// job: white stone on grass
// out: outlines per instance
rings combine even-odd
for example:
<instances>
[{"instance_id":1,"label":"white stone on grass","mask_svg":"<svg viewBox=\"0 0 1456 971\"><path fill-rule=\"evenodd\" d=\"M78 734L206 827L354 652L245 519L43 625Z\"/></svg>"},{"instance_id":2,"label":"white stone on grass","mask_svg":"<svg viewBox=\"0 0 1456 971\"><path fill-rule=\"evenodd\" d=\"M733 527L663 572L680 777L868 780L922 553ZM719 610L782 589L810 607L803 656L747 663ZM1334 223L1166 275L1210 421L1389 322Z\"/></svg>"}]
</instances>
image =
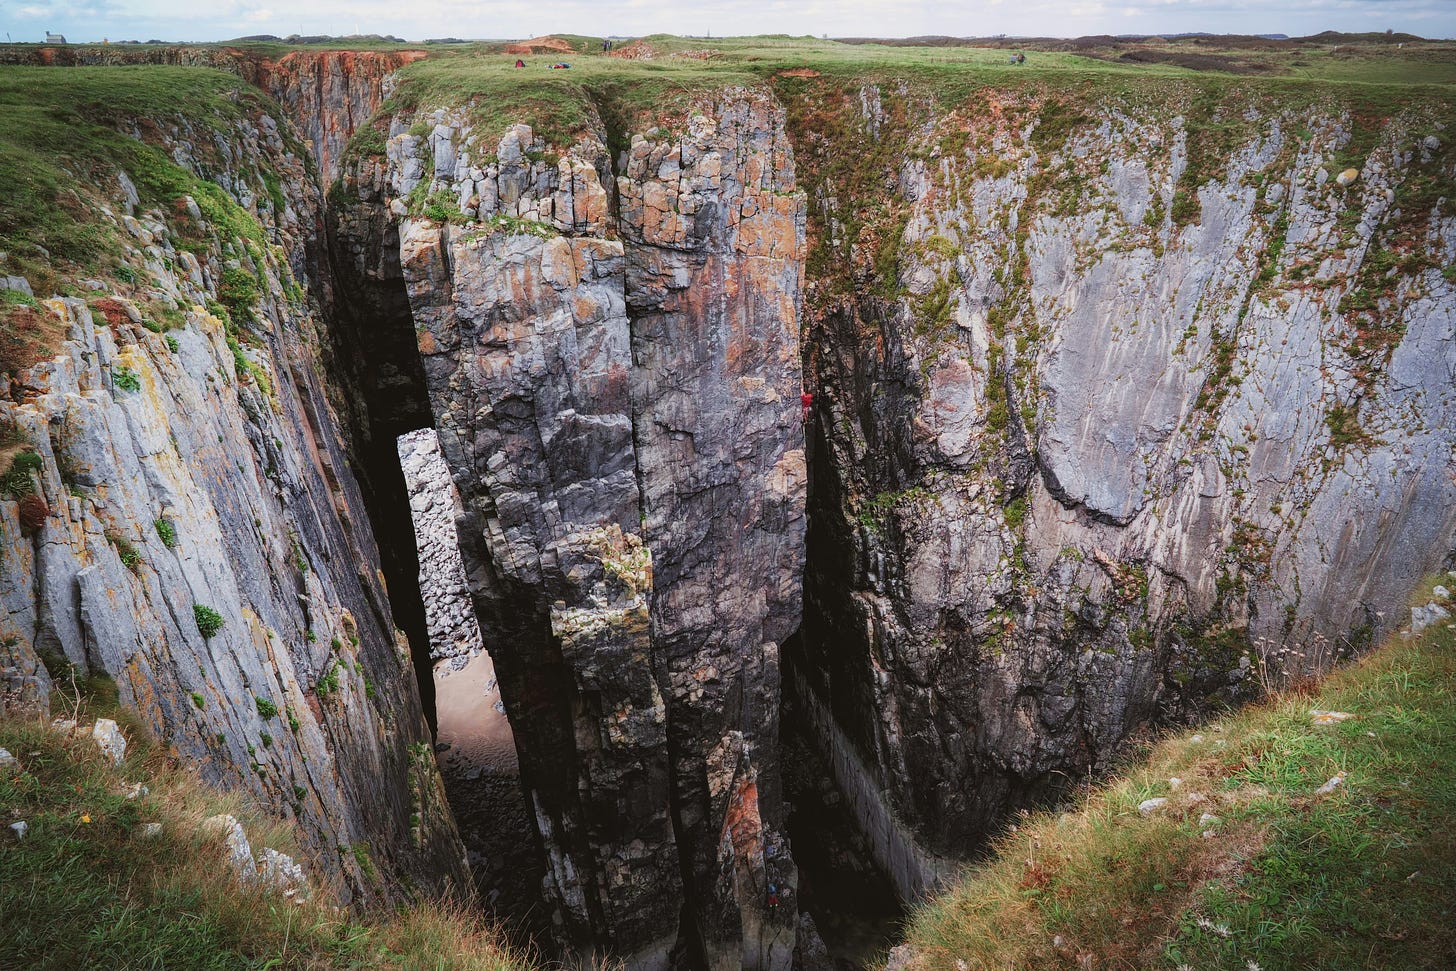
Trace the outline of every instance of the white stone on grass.
<instances>
[{"instance_id":1,"label":"white stone on grass","mask_svg":"<svg viewBox=\"0 0 1456 971\"><path fill-rule=\"evenodd\" d=\"M1316 794L1325 795L1332 793L1336 788L1342 784L1346 777L1346 772L1340 771L1333 777L1316 790Z\"/></svg>"},{"instance_id":2,"label":"white stone on grass","mask_svg":"<svg viewBox=\"0 0 1456 971\"><path fill-rule=\"evenodd\" d=\"M1154 797L1139 803L1138 810L1144 818L1149 816L1168 801L1166 797Z\"/></svg>"},{"instance_id":3,"label":"white stone on grass","mask_svg":"<svg viewBox=\"0 0 1456 971\"><path fill-rule=\"evenodd\" d=\"M1410 635L1417 635L1433 624L1443 621L1451 617L1450 611L1433 601L1422 606L1411 608Z\"/></svg>"},{"instance_id":4,"label":"white stone on grass","mask_svg":"<svg viewBox=\"0 0 1456 971\"><path fill-rule=\"evenodd\" d=\"M28 824L24 821L17 821L8 826L15 834L17 840L24 839L28 831Z\"/></svg>"},{"instance_id":5,"label":"white stone on grass","mask_svg":"<svg viewBox=\"0 0 1456 971\"><path fill-rule=\"evenodd\" d=\"M92 736L102 754L111 760L113 764L119 764L124 760L126 749L126 740L115 721L108 719L98 719L92 730Z\"/></svg>"},{"instance_id":6,"label":"white stone on grass","mask_svg":"<svg viewBox=\"0 0 1456 971\"><path fill-rule=\"evenodd\" d=\"M6 768L18 766L18 760L6 749L0 747L0 768Z\"/></svg>"},{"instance_id":7,"label":"white stone on grass","mask_svg":"<svg viewBox=\"0 0 1456 971\"><path fill-rule=\"evenodd\" d=\"M283 891L290 897L296 894L307 895L307 884L305 874L297 862L289 856L270 848L264 848L262 852L261 873L262 884L266 887Z\"/></svg>"},{"instance_id":8,"label":"white stone on grass","mask_svg":"<svg viewBox=\"0 0 1456 971\"><path fill-rule=\"evenodd\" d=\"M229 814L221 814L209 818L202 823L201 829L204 834L216 834L223 837L228 853L228 858L236 876L241 883L248 884L255 882L258 876L250 845L242 826L236 818Z\"/></svg>"}]
</instances>

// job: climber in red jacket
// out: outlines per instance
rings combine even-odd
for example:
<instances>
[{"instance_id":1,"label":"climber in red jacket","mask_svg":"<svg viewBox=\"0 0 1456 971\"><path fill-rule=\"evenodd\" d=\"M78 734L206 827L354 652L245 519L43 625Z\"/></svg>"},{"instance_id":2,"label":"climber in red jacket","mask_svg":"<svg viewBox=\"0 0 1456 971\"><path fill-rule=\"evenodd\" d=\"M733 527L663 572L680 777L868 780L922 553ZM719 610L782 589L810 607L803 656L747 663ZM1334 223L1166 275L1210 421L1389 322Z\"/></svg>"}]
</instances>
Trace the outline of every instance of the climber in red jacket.
<instances>
[{"instance_id":1,"label":"climber in red jacket","mask_svg":"<svg viewBox=\"0 0 1456 971\"><path fill-rule=\"evenodd\" d=\"M807 422L813 405L813 394L805 391L801 396L801 404L802 408L801 421Z\"/></svg>"}]
</instances>

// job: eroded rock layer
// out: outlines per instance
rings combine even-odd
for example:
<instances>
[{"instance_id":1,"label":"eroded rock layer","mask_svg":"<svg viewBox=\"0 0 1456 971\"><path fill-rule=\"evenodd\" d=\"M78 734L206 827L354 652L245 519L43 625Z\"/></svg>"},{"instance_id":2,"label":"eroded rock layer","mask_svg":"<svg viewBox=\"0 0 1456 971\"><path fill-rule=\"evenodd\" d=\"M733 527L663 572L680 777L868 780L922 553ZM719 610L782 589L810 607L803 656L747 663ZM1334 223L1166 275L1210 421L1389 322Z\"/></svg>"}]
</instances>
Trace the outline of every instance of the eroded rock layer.
<instances>
[{"instance_id":1,"label":"eroded rock layer","mask_svg":"<svg viewBox=\"0 0 1456 971\"><path fill-rule=\"evenodd\" d=\"M1190 717L1346 658L1390 628L1415 581L1449 555L1456 518L1456 291L1450 278L1456 223L1441 196L1453 178L1448 109L1433 104L1380 123L1328 104L1278 108L1233 97L1213 107L1177 88L1141 108L1098 93L986 91L958 111L873 85L854 93L809 84L795 135L817 217L806 360L815 392L805 648L793 667L827 705L916 841L937 854L964 855L1010 809L1046 798L1110 762L1127 738L1160 720ZM894 188L879 212L857 190L870 183Z\"/></svg>"},{"instance_id":2,"label":"eroded rock layer","mask_svg":"<svg viewBox=\"0 0 1456 971\"><path fill-rule=\"evenodd\" d=\"M350 899L363 904L400 899L401 887L468 889L461 849L444 799L403 638L394 627L372 536L326 392L319 351L327 336L318 263L321 197L286 123L249 97L238 97L244 108L230 124L178 115L116 122L146 133L156 147L127 157L146 160L150 191L172 163L230 188L148 209L125 170L114 171L85 195L99 228L119 239L115 281L81 281L90 298L48 299L31 311L35 325L56 333L55 354L0 379L0 416L12 465L0 511L0 623L23 701L43 702L43 671L56 678L107 676L162 743L213 781L250 792L274 812L298 820L312 863ZM188 176L179 168L165 185L183 185Z\"/></svg>"},{"instance_id":3,"label":"eroded rock layer","mask_svg":"<svg viewBox=\"0 0 1456 971\"><path fill-rule=\"evenodd\" d=\"M436 111L427 137L414 119L394 119L386 156L362 167L356 190L364 206L400 216L399 255L441 442L466 506L462 543L487 645L494 655L549 863L547 894L557 909L560 937L576 952L611 951L645 967L665 966L674 946L713 966L785 967L792 958L794 911L765 890L772 883L790 899L795 874L780 825L777 753L778 646L798 625L805 478L800 435L797 312L804 218L778 108L764 91L733 90L692 113L688 135L668 142L634 136L616 172L600 127L554 159L528 126L515 126L484 151L464 115ZM365 243L353 247L381 278L391 261Z\"/></svg>"}]
</instances>

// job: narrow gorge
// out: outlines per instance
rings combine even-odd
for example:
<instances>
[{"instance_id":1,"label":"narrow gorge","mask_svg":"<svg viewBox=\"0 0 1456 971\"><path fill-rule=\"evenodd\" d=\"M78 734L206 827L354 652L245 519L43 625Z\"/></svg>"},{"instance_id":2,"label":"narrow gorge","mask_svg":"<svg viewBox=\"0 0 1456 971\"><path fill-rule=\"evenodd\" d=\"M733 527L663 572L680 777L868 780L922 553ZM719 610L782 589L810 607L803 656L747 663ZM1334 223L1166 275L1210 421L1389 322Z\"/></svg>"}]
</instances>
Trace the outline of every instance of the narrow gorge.
<instances>
[{"instance_id":1,"label":"narrow gorge","mask_svg":"<svg viewBox=\"0 0 1456 971\"><path fill-rule=\"evenodd\" d=\"M453 892L574 967L618 959L631 969L832 968L890 944L894 915L950 881L1020 809L1051 805L1154 733L1328 670L1394 631L1420 578L1456 564L1456 112L1444 87L1389 90L1187 75L960 74L785 51L660 74L605 57L547 81L429 49L267 52L238 47L0 49L7 104L55 87L44 110L72 131L29 191L60 216L4 210L7 331L1 344L0 704L45 710L60 681L107 679L168 751L299 824L316 871L358 909ZM886 927L858 939L835 899L837 882L875 903ZM151 82L183 95L144 110Z\"/></svg>"}]
</instances>

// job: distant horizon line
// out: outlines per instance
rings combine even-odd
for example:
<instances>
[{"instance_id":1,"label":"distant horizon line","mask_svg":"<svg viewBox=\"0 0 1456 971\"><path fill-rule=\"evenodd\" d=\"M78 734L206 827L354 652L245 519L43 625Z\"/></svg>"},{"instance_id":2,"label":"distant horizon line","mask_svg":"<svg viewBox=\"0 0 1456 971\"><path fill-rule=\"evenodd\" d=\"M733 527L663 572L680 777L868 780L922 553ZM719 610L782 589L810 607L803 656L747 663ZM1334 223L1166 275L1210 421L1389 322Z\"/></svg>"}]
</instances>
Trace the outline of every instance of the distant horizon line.
<instances>
[{"instance_id":1,"label":"distant horizon line","mask_svg":"<svg viewBox=\"0 0 1456 971\"><path fill-rule=\"evenodd\" d=\"M871 42L879 40L902 42L945 40L968 41L1074 41L1106 38L1113 41L1154 39L1175 40L1189 38L1251 38L1269 40L1313 40L1329 35L1333 37L1388 37L1424 41L1449 41L1456 37L1431 37L1393 29L1370 31L1344 31L1327 29L1309 34L1292 34L1280 32L1239 33L1190 30L1059 35L1029 35L1005 33L978 35L937 34L887 35L846 35L836 36L774 32L754 34L697 34L656 32L648 34L576 35L614 40L633 40L651 37L676 37L686 39L725 39L780 38L835 42ZM564 36L559 33L538 34L527 37L487 37L479 38L435 37L412 39L376 33L330 34L257 34L211 39L136 39L64 40L68 46L101 45L210 45L236 43L290 43L307 46L337 42L368 40L399 44L453 45L520 42L533 39ZM7 31L6 44L44 46L60 43L47 40L13 40Z\"/></svg>"}]
</instances>

